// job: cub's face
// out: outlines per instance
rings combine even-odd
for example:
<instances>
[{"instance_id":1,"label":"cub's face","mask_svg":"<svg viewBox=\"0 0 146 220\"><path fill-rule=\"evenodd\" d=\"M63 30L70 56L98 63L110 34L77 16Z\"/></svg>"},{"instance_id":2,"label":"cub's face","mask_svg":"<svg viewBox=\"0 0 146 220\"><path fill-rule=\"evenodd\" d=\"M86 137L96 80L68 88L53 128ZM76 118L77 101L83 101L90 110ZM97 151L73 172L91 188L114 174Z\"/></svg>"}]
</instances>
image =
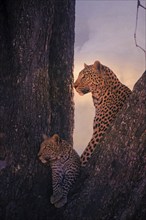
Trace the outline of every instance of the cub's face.
<instances>
[{"instance_id":1,"label":"cub's face","mask_svg":"<svg viewBox=\"0 0 146 220\"><path fill-rule=\"evenodd\" d=\"M40 161L45 164L58 159L58 157L60 146L60 137L56 134L55 134L51 137L50 138L45 135L43 135L43 137L44 141L41 144L40 149L38 155Z\"/></svg>"},{"instance_id":2,"label":"cub's face","mask_svg":"<svg viewBox=\"0 0 146 220\"><path fill-rule=\"evenodd\" d=\"M97 61L92 65L88 65L84 64L84 69L80 72L78 77L74 84L74 87L79 94L82 95L87 94L85 93L93 92L94 88L97 89L98 85L100 88L104 81L103 77L101 73L101 68L102 66L99 61Z\"/></svg>"}]
</instances>

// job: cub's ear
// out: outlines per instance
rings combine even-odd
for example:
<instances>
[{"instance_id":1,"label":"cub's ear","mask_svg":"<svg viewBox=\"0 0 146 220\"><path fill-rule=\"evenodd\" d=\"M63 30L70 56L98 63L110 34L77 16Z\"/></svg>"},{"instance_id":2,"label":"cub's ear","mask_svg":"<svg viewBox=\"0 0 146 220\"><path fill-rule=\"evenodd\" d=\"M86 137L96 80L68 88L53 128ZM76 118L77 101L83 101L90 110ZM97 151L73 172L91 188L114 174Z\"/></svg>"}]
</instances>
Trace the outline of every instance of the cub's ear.
<instances>
[{"instance_id":1,"label":"cub's ear","mask_svg":"<svg viewBox=\"0 0 146 220\"><path fill-rule=\"evenodd\" d=\"M47 140L48 138L49 137L45 134L42 135L43 139L43 140Z\"/></svg>"},{"instance_id":2,"label":"cub's ear","mask_svg":"<svg viewBox=\"0 0 146 220\"><path fill-rule=\"evenodd\" d=\"M99 70L101 70L101 63L99 61L95 61L93 65L94 69Z\"/></svg>"},{"instance_id":3,"label":"cub's ear","mask_svg":"<svg viewBox=\"0 0 146 220\"><path fill-rule=\"evenodd\" d=\"M59 144L61 141L61 140L58 134L54 134L52 137L55 142L55 143Z\"/></svg>"},{"instance_id":4,"label":"cub's ear","mask_svg":"<svg viewBox=\"0 0 146 220\"><path fill-rule=\"evenodd\" d=\"M84 63L84 68L88 67L88 65Z\"/></svg>"}]
</instances>

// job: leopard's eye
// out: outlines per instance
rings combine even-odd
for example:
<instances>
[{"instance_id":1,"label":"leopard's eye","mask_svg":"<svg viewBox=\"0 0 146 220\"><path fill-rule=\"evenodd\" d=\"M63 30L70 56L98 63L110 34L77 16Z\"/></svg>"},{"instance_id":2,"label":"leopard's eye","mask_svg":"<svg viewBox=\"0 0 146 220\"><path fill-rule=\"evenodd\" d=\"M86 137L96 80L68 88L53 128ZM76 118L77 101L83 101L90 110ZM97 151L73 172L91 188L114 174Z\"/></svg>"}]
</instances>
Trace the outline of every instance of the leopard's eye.
<instances>
[{"instance_id":1,"label":"leopard's eye","mask_svg":"<svg viewBox=\"0 0 146 220\"><path fill-rule=\"evenodd\" d=\"M86 82L88 82L90 80L90 76L88 74L84 74L82 78L81 77L81 81Z\"/></svg>"},{"instance_id":2,"label":"leopard's eye","mask_svg":"<svg viewBox=\"0 0 146 220\"><path fill-rule=\"evenodd\" d=\"M82 78L85 78L85 74L82 74Z\"/></svg>"},{"instance_id":3,"label":"leopard's eye","mask_svg":"<svg viewBox=\"0 0 146 220\"><path fill-rule=\"evenodd\" d=\"M81 80L85 80L86 77L83 73L81 76Z\"/></svg>"}]
</instances>

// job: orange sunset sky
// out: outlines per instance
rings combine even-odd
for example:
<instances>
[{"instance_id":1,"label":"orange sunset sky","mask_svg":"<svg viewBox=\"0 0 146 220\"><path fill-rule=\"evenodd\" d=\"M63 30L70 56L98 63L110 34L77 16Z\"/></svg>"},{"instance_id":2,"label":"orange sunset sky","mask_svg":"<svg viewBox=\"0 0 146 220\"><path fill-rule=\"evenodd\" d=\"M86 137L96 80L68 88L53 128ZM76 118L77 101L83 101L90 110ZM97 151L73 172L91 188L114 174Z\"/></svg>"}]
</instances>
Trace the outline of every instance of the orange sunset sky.
<instances>
[{"instance_id":1,"label":"orange sunset sky","mask_svg":"<svg viewBox=\"0 0 146 220\"><path fill-rule=\"evenodd\" d=\"M89 64L93 64L95 60L99 60L102 63L110 68L117 75L121 82L128 86L132 90L134 85L137 80L138 80L145 70L145 59L144 52L135 46L134 37L135 26L136 20L137 0L94 0L96 1L88 0L76 0L76 12L75 35L75 46L74 69L74 79L76 80L79 72L83 67L84 63ZM75 112L74 146L78 153L81 154L89 142L92 135L92 129L94 114L94 106L93 106L91 94L80 96L74 90ZM145 48L146 42L146 34L145 11L143 8L139 8L139 13L137 35L138 44ZM146 5L146 0L140 0L141 4Z\"/></svg>"}]
</instances>

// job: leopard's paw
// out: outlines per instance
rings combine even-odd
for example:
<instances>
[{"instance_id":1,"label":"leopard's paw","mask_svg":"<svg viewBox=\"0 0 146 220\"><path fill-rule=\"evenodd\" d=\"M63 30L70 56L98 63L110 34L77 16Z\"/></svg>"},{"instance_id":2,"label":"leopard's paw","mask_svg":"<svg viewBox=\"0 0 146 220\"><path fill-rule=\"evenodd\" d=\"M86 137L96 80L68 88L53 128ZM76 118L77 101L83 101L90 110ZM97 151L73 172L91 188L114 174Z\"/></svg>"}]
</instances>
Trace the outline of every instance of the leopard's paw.
<instances>
[{"instance_id":1,"label":"leopard's paw","mask_svg":"<svg viewBox=\"0 0 146 220\"><path fill-rule=\"evenodd\" d=\"M51 204L55 204L57 202L61 199L63 195L62 192L60 192L53 194L50 198L50 200Z\"/></svg>"},{"instance_id":2,"label":"leopard's paw","mask_svg":"<svg viewBox=\"0 0 146 220\"><path fill-rule=\"evenodd\" d=\"M56 208L60 208L64 206L67 202L67 197L62 197L64 198L61 198L58 202L54 203L54 205Z\"/></svg>"}]
</instances>

